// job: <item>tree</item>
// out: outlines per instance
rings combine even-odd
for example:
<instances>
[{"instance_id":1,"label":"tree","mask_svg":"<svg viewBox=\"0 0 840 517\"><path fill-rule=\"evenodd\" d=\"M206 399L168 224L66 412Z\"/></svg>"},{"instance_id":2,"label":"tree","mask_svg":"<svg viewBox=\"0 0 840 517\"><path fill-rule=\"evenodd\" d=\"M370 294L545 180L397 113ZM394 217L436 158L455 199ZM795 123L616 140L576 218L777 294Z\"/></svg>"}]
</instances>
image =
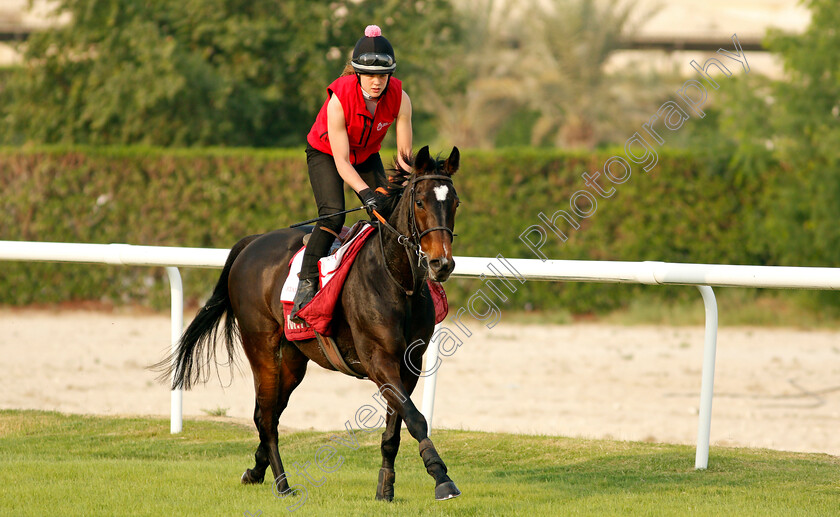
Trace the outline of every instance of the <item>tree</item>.
<instances>
[{"instance_id":1,"label":"tree","mask_svg":"<svg viewBox=\"0 0 840 517\"><path fill-rule=\"evenodd\" d=\"M503 0L463 0L457 3L457 13L460 29L449 58L439 63L438 72L447 81L437 85L428 82L424 85L421 100L435 112L439 139L465 147L492 147L497 133L524 104L525 92L519 82L521 78L516 66L520 58L518 48L521 44L521 36L515 28L522 23L521 12L511 8L511 2Z\"/></svg>"},{"instance_id":2,"label":"tree","mask_svg":"<svg viewBox=\"0 0 840 517\"><path fill-rule=\"evenodd\" d=\"M380 22L390 39L406 49L407 62L417 57L416 71L438 55L432 35L446 24L448 3L438 0L409 2L266 0L58 0L55 15L70 14L70 23L34 35L23 45L24 67L8 81L4 135L17 134L26 141L49 143L188 145L270 146L301 144L325 97L325 86L339 74L366 24Z\"/></svg>"},{"instance_id":3,"label":"tree","mask_svg":"<svg viewBox=\"0 0 840 517\"><path fill-rule=\"evenodd\" d=\"M534 2L526 17L525 32L529 35L524 41L521 64L531 108L539 113L532 132L531 145L546 143L559 146L591 148L599 144L621 141L626 138L626 130L660 101L666 94L668 82L632 69L607 71L607 61L634 29L634 18L643 19L654 11L638 12L636 1L614 0L554 0L547 2Z\"/></svg>"},{"instance_id":4,"label":"tree","mask_svg":"<svg viewBox=\"0 0 840 517\"><path fill-rule=\"evenodd\" d=\"M463 49L450 63L444 64L450 87L425 93L424 100L436 110L441 135L471 147L492 147L500 135L506 135L511 124L529 124L530 144L591 148L599 144L626 140L628 127L638 122L670 92L667 81L655 80L634 70L607 73L607 60L632 29L631 18L637 14L635 2L615 0L532 0L515 2L510 0L461 0L455 4L463 23L460 40ZM626 91L635 92L631 98Z\"/></svg>"},{"instance_id":5,"label":"tree","mask_svg":"<svg viewBox=\"0 0 840 517\"><path fill-rule=\"evenodd\" d=\"M809 0L807 4L812 14L810 24L803 34L787 34L777 30L769 30L765 43L770 50L779 55L784 65L785 78L773 81L753 74L729 82L725 90L721 110L721 133L734 140L736 152L733 164L744 175L761 177L768 159L780 162L786 173L766 180L768 195L757 219L759 227L775 236L773 246L766 251L773 262L794 265L840 266L840 162L837 151L840 146L840 40L840 10L832 0Z\"/></svg>"}]
</instances>

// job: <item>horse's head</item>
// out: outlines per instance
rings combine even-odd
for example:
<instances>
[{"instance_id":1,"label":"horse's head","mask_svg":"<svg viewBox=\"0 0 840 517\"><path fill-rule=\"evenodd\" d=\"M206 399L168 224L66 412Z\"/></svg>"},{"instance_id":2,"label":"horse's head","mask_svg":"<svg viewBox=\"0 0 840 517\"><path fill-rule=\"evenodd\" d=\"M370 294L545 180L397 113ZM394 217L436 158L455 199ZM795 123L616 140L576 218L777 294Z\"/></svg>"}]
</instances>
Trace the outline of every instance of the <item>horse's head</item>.
<instances>
[{"instance_id":1,"label":"horse's head","mask_svg":"<svg viewBox=\"0 0 840 517\"><path fill-rule=\"evenodd\" d=\"M407 193L409 197L413 214L409 221L413 238L418 240L422 252L427 258L430 278L435 281L442 282L448 279L455 265L452 255L452 244L456 209L460 203L451 178L458 169L460 156L455 146L446 160L436 160L430 156L428 146L422 148L414 158L412 172L407 187Z\"/></svg>"}]
</instances>

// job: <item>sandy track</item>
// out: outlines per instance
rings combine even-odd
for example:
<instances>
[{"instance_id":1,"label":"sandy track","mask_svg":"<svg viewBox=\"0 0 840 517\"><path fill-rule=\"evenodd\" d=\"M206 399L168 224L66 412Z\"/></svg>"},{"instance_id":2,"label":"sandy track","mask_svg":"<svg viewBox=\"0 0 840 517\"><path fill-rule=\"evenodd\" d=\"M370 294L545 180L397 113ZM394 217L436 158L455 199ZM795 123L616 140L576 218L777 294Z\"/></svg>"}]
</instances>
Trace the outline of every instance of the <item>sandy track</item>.
<instances>
[{"instance_id":1,"label":"sandy track","mask_svg":"<svg viewBox=\"0 0 840 517\"><path fill-rule=\"evenodd\" d=\"M479 329L440 367L434 421L435 427L655 441L692 444L696 441L703 331L700 327L626 327L590 324L558 326L523 326L500 324L491 330ZM0 383L0 408L32 408L76 413L169 415L169 392L143 367L162 358L169 344L168 316L75 311L0 310L0 359L4 368ZM720 331L712 425L712 444L758 447L840 455L840 338L839 332L751 328L725 328ZM340 429L375 392L374 385L312 366L280 421L283 426L301 429ZM184 395L185 416L205 416L205 412L224 407L230 417L249 421L253 412L253 385L247 363L241 355L242 372L220 371L224 389L217 379ZM413 398L419 407L422 393L422 380Z\"/></svg>"}]
</instances>

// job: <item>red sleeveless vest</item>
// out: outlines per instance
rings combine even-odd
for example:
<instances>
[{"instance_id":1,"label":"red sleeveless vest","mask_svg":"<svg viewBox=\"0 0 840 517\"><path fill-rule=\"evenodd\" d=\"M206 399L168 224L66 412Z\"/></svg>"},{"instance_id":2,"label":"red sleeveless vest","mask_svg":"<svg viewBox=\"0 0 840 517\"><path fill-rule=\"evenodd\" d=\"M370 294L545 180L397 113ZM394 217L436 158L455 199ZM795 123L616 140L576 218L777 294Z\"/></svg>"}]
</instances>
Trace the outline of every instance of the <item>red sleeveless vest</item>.
<instances>
[{"instance_id":1,"label":"red sleeveless vest","mask_svg":"<svg viewBox=\"0 0 840 517\"><path fill-rule=\"evenodd\" d=\"M401 81L391 76L384 94L377 104L374 116L367 110L356 75L347 75L337 79L327 87L327 99L318 114L316 120L307 136L307 142L314 148L325 153L332 155L328 134L327 115L327 107L332 94L337 96L343 108L350 148L349 156L351 164L355 165L363 162L371 155L379 151L383 140L388 129L396 119L400 109L402 94Z\"/></svg>"}]
</instances>

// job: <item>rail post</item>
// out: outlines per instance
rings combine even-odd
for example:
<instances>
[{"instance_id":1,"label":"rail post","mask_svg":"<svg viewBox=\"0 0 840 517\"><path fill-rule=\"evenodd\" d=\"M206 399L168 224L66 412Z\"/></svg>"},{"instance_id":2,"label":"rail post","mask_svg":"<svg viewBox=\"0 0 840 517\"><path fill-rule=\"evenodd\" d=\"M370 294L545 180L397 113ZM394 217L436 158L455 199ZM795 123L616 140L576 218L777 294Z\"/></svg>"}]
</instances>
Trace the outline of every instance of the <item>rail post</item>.
<instances>
[{"instance_id":1,"label":"rail post","mask_svg":"<svg viewBox=\"0 0 840 517\"><path fill-rule=\"evenodd\" d=\"M170 282L171 304L171 350L174 356L183 328L183 287L180 273L178 267L165 267ZM179 388L171 391L170 426L170 430L171 434L181 433L183 425L183 390ZM175 373L173 369L173 381Z\"/></svg>"},{"instance_id":2,"label":"rail post","mask_svg":"<svg viewBox=\"0 0 840 517\"><path fill-rule=\"evenodd\" d=\"M432 422L436 389L437 371L433 371L431 375L426 375L424 379L424 387L422 403L422 413L426 420L427 424L427 432L430 437L432 430ZM427 369L436 364L438 360L438 347L429 342L426 352L426 358L425 365ZM435 326L433 336L437 333L441 326L440 324Z\"/></svg>"},{"instance_id":3,"label":"rail post","mask_svg":"<svg viewBox=\"0 0 840 517\"><path fill-rule=\"evenodd\" d=\"M695 469L706 469L708 465L712 403L714 387L714 379L718 322L718 314L715 294L710 286L697 286L703 298L705 309L705 332L699 412L698 423L698 435L695 462Z\"/></svg>"}]
</instances>

